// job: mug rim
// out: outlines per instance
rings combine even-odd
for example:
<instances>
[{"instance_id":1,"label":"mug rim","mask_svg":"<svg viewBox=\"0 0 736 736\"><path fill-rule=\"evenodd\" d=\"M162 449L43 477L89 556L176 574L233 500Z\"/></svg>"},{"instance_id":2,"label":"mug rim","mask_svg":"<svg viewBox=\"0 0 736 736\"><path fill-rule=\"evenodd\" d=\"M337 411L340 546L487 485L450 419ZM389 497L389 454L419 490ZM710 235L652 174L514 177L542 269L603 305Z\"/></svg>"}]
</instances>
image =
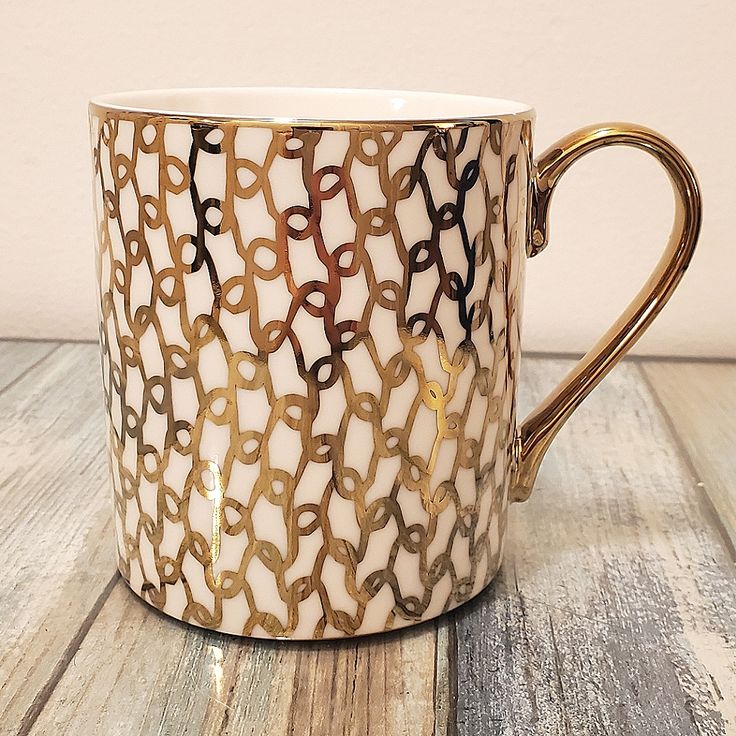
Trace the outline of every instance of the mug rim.
<instances>
[{"instance_id":1,"label":"mug rim","mask_svg":"<svg viewBox=\"0 0 736 736\"><path fill-rule=\"evenodd\" d=\"M96 95L89 102L90 113L113 113L122 118L159 117L184 122L238 123L248 125L279 127L361 128L374 126L387 127L456 127L498 121L533 120L535 112L531 105L509 99L432 91L400 90L369 88L341 88L258 86L239 87L200 87L135 90ZM331 115L255 114L223 111L224 107L211 112L207 108L214 103L192 102L195 97L220 98L220 104L240 95L241 101L260 96L279 98L279 105L286 96L298 105L308 100L318 105L331 104L347 113ZM383 115L349 114L350 104L375 106L389 105L393 114ZM424 109L429 109L433 105L456 109L458 114L418 114ZM400 114L407 106L416 113ZM179 99L179 104L171 104L171 98Z\"/></svg>"}]
</instances>

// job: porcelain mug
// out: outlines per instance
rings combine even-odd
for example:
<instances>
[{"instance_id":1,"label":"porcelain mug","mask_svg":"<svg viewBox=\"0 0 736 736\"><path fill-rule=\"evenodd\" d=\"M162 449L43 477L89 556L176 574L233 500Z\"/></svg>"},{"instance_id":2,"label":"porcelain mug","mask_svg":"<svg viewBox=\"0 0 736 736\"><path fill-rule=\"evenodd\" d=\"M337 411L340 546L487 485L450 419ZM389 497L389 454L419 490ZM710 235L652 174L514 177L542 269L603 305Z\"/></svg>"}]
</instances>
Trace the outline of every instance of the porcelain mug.
<instances>
[{"instance_id":1,"label":"porcelain mug","mask_svg":"<svg viewBox=\"0 0 736 736\"><path fill-rule=\"evenodd\" d=\"M620 123L589 127L564 138L533 162L533 109L515 102L450 94L384 91L245 88L155 91L106 95L90 103L97 225L100 337L119 569L137 595L170 616L207 628L252 637L307 639L355 636L405 627L451 610L482 591L500 567L509 503L529 497L543 455L562 423L645 329L672 293L691 257L700 225L701 208L697 182L689 164L672 144L649 129ZM554 186L573 161L592 150L620 143L653 153L670 175L678 203L670 244L655 271L623 316L530 417L517 424L515 405L520 352L519 329L525 263L547 245L547 212Z\"/></svg>"}]
</instances>

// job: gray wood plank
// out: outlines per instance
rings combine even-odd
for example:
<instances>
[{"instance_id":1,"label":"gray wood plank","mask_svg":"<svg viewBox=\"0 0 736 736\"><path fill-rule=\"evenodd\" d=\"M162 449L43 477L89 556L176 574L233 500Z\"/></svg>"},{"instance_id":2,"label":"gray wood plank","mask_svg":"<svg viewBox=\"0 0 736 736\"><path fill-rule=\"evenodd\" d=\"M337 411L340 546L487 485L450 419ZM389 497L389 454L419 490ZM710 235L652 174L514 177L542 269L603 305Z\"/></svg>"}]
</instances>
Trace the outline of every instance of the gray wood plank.
<instances>
[{"instance_id":1,"label":"gray wood plank","mask_svg":"<svg viewBox=\"0 0 736 736\"><path fill-rule=\"evenodd\" d=\"M443 684L436 681L435 668L443 670L447 649L436 649L437 624L431 621L412 629L356 640L345 640L338 643L327 642L299 646L288 733L322 736L326 733L341 733L352 736L395 734L399 736L422 736L434 733L437 726L443 734L447 720L435 714L435 703L446 701L446 695L442 691Z\"/></svg>"},{"instance_id":2,"label":"gray wood plank","mask_svg":"<svg viewBox=\"0 0 736 736\"><path fill-rule=\"evenodd\" d=\"M95 348L71 345L19 378L0 399L0 433L0 498L19 510L0 525L10 530L22 560L0 561L0 571L14 581L9 595L0 594L0 678L7 683L0 691L0 732L62 733L169 734L313 733L482 734L717 734L733 732L736 721L736 670L733 637L736 615L733 560L716 527L711 508L633 364L619 369L576 415L551 452L531 502L512 509L511 536L501 576L480 599L439 622L389 636L317 645L242 640L185 626L158 614L134 597L112 573L112 540ZM527 360L528 394L536 401L570 363L566 361Z\"/></svg>"},{"instance_id":3,"label":"gray wood plank","mask_svg":"<svg viewBox=\"0 0 736 736\"><path fill-rule=\"evenodd\" d=\"M241 639L184 625L160 614L135 597L120 579L30 733L36 734L61 733L168 734L270 734L379 734L414 735L434 733L434 697L443 702L442 692L435 695L434 669L435 649L435 623L392 635L325 643L292 643Z\"/></svg>"},{"instance_id":4,"label":"gray wood plank","mask_svg":"<svg viewBox=\"0 0 736 736\"><path fill-rule=\"evenodd\" d=\"M48 702L34 725L32 733L174 734L216 734L221 733L252 734L271 733L267 725L279 725L285 732L297 653L276 644L262 646L251 640L244 640L184 625L154 611L130 592L121 578L116 586Z\"/></svg>"},{"instance_id":5,"label":"gray wood plank","mask_svg":"<svg viewBox=\"0 0 736 736\"><path fill-rule=\"evenodd\" d=\"M3 553L0 557L0 687L0 734L25 732L69 662L114 574L107 469L103 451L104 435L98 379L99 372L97 348L90 345L64 345L26 371L18 373L0 395L0 530L3 540ZM50 347L36 344L3 343L2 356L26 354L28 365Z\"/></svg>"},{"instance_id":6,"label":"gray wood plank","mask_svg":"<svg viewBox=\"0 0 736 736\"><path fill-rule=\"evenodd\" d=\"M729 549L715 524L712 512L635 365L623 364L591 396L562 431L544 463L535 494L528 503L512 508L509 543L501 575L481 597L456 613L458 687L457 724L459 734L709 734L733 733L736 728L736 577ZM531 404L537 401L571 365L569 361L526 360L526 390Z\"/></svg>"},{"instance_id":7,"label":"gray wood plank","mask_svg":"<svg viewBox=\"0 0 736 736\"><path fill-rule=\"evenodd\" d=\"M113 577L111 513L103 448L104 434L97 382L96 348L71 344L60 349L44 370L28 373L0 402L7 452L0 468L3 500L18 506L5 531L14 533L17 555L0 572L16 574L1 604L4 621L15 620L12 629L0 630L3 643L0 674L4 679L2 732L43 733L270 733L323 733L324 723L338 723L345 733L427 734L435 729L434 700L442 703L446 720L448 695L443 682L434 682L435 663L442 667L444 650L437 651L435 623L402 634L334 644L300 645L242 640L186 626L162 616L136 598L119 578Z\"/></svg>"},{"instance_id":8,"label":"gray wood plank","mask_svg":"<svg viewBox=\"0 0 736 736\"><path fill-rule=\"evenodd\" d=\"M693 465L693 471L712 503L734 548L736 548L736 363L671 362L648 361L640 363L640 368L660 402Z\"/></svg>"},{"instance_id":9,"label":"gray wood plank","mask_svg":"<svg viewBox=\"0 0 736 736\"><path fill-rule=\"evenodd\" d=\"M58 343L21 341L0 341L0 393L11 386L28 371L44 360L58 347Z\"/></svg>"}]
</instances>

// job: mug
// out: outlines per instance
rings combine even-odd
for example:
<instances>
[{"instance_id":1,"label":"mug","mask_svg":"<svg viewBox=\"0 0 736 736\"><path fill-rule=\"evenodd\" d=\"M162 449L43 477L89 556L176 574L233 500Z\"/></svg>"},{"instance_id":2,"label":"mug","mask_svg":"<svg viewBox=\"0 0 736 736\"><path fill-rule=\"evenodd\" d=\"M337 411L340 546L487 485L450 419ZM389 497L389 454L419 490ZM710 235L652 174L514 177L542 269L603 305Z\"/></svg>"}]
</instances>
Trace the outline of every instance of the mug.
<instances>
[{"instance_id":1,"label":"mug","mask_svg":"<svg viewBox=\"0 0 736 736\"><path fill-rule=\"evenodd\" d=\"M169 616L207 628L250 637L305 639L355 636L405 627L446 613L481 592L500 567L509 503L529 498L543 455L564 421L648 326L672 293L692 257L700 225L701 201L693 170L674 145L645 127L617 123L585 128L562 139L534 162L532 155L533 109L521 103L472 96L397 91L244 88L168 90L114 94L95 99L90 106L96 216L100 338L119 570L136 594ZM595 149L623 143L654 154L670 175L677 201L674 234L651 278L617 322L530 417L517 424L515 402L520 353L519 331L525 262L546 247L548 206L557 181L575 160Z\"/></svg>"}]
</instances>

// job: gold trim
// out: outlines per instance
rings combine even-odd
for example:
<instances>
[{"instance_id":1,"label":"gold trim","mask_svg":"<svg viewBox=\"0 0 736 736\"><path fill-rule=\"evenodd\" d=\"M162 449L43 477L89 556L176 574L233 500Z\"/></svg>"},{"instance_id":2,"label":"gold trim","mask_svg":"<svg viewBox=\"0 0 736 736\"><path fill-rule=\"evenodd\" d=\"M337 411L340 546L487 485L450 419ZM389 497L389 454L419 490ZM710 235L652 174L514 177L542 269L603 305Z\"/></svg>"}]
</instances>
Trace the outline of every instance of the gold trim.
<instances>
[{"instance_id":1,"label":"gold trim","mask_svg":"<svg viewBox=\"0 0 736 736\"><path fill-rule=\"evenodd\" d=\"M144 118L151 121L191 124L207 124L217 126L233 124L239 126L262 127L280 131L295 129L313 129L343 131L377 130L406 132L412 130L423 131L438 130L442 131L466 128L495 123L507 123L519 121L534 122L536 115L533 109L520 113L513 113L483 117L426 120L416 119L351 121L346 119L338 121L311 119L255 118L227 116L179 114L165 112L127 109L97 104L90 101L88 108L90 115L100 117L111 115L118 119L135 121Z\"/></svg>"},{"instance_id":2,"label":"gold trim","mask_svg":"<svg viewBox=\"0 0 736 736\"><path fill-rule=\"evenodd\" d=\"M598 126L586 127L569 135L548 149L536 163L536 175L533 179L530 238L527 250L529 256L535 256L544 249L548 241L548 216L551 197L558 180L575 161L593 150L612 145L626 145L645 150L656 158L668 173L675 193L676 207L673 230L666 250L646 283L618 320L614 324L542 403L521 424L515 439L516 467L511 493L512 501L524 501L530 496L543 457L560 428L586 397L639 338L664 306L677 286L690 262L697 242L702 216L702 204L697 179L688 161L672 143L652 130L641 126L624 123L611 123Z\"/></svg>"},{"instance_id":3,"label":"gold trim","mask_svg":"<svg viewBox=\"0 0 736 736\"><path fill-rule=\"evenodd\" d=\"M292 87L283 89L290 92L362 93L370 94L378 92L392 94L459 97L485 99L489 102L503 102L525 108L515 112L476 116L450 116L446 118L403 118L355 120L351 119L332 120L313 118L218 115L176 112L158 108L134 107L105 102L104 98L113 95L100 95L89 101L89 113L101 117L109 113L118 119L131 120L143 118L185 123L221 125L230 123L242 126L265 127L277 130L299 128L331 130L371 130L379 128L385 130L448 130L497 122L535 121L535 112L532 106L517 101L446 92L405 90L305 88ZM116 95L151 93L188 92L201 91L196 88L172 89L129 91L112 94ZM226 91L237 89L252 91L266 91L268 87L252 87L232 88L225 87L212 89ZM202 91L212 91L206 87Z\"/></svg>"}]
</instances>

